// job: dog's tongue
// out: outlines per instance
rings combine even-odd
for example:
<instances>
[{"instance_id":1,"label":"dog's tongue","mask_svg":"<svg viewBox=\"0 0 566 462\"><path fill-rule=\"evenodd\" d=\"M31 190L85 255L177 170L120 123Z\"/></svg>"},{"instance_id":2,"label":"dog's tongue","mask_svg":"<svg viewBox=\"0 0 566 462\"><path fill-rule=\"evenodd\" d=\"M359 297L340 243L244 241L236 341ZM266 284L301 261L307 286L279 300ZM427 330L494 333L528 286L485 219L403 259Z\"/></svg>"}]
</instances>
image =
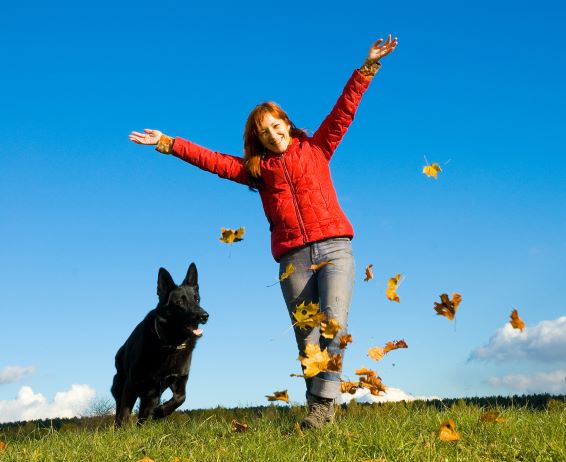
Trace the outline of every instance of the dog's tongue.
<instances>
[{"instance_id":1,"label":"dog's tongue","mask_svg":"<svg viewBox=\"0 0 566 462\"><path fill-rule=\"evenodd\" d=\"M196 328L198 329L193 329L192 332L195 336L200 337L198 336L202 336L203 332L204 331L200 328Z\"/></svg>"}]
</instances>

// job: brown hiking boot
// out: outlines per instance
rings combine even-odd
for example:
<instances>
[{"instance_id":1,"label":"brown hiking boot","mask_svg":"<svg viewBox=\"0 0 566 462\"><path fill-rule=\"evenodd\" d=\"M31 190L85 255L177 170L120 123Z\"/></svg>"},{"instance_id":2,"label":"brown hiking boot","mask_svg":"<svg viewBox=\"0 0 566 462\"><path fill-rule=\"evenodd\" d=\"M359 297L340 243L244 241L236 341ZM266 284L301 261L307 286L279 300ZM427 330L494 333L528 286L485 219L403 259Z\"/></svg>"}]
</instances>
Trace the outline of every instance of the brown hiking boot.
<instances>
[{"instance_id":1,"label":"brown hiking boot","mask_svg":"<svg viewBox=\"0 0 566 462\"><path fill-rule=\"evenodd\" d=\"M309 410L307 416L301 421L301 428L305 429L308 428L312 428L317 429L323 427L324 425L333 421L335 412L334 401L333 399L324 398L312 395L309 395L307 399Z\"/></svg>"}]
</instances>

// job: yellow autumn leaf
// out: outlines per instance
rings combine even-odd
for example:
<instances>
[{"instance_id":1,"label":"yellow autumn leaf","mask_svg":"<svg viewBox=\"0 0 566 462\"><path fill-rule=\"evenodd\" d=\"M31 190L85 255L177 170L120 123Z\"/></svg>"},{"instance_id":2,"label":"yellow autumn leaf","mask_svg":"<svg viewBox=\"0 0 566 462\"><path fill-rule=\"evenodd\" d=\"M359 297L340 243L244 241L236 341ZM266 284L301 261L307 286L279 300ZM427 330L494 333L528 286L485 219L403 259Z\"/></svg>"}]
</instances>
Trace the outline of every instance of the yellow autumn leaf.
<instances>
[{"instance_id":1,"label":"yellow autumn leaf","mask_svg":"<svg viewBox=\"0 0 566 462\"><path fill-rule=\"evenodd\" d=\"M519 317L517 309L514 309L511 314L510 317L510 324L511 324L513 328L518 329L522 332L525 328L525 324L523 320Z\"/></svg>"},{"instance_id":2,"label":"yellow autumn leaf","mask_svg":"<svg viewBox=\"0 0 566 462\"><path fill-rule=\"evenodd\" d=\"M376 361L379 361L383 357L385 353L384 348L380 347L373 347L368 349L368 356Z\"/></svg>"},{"instance_id":3,"label":"yellow autumn leaf","mask_svg":"<svg viewBox=\"0 0 566 462\"><path fill-rule=\"evenodd\" d=\"M1 441L0 442L0 451L6 450L7 444L5 442Z\"/></svg>"},{"instance_id":4,"label":"yellow autumn leaf","mask_svg":"<svg viewBox=\"0 0 566 462\"><path fill-rule=\"evenodd\" d=\"M316 272L317 271L322 268L328 265L333 265L335 264L331 262L333 261L328 260L330 261L324 261L318 264L312 264L310 267L311 270Z\"/></svg>"},{"instance_id":5,"label":"yellow autumn leaf","mask_svg":"<svg viewBox=\"0 0 566 462\"><path fill-rule=\"evenodd\" d=\"M380 378L375 371L370 370L366 370L366 372L364 375L360 375L359 383L361 387L369 389L371 394L375 396L378 396L380 392L386 392L386 387L382 382Z\"/></svg>"},{"instance_id":6,"label":"yellow autumn leaf","mask_svg":"<svg viewBox=\"0 0 566 462\"><path fill-rule=\"evenodd\" d=\"M501 417L500 418L500 413L497 411L489 411L480 415L480 421L487 422L502 423L506 421L506 419Z\"/></svg>"},{"instance_id":7,"label":"yellow autumn leaf","mask_svg":"<svg viewBox=\"0 0 566 462\"><path fill-rule=\"evenodd\" d=\"M355 393L359 386L359 382L343 381L341 383L341 391L342 393L346 393L355 394Z\"/></svg>"},{"instance_id":8,"label":"yellow autumn leaf","mask_svg":"<svg viewBox=\"0 0 566 462\"><path fill-rule=\"evenodd\" d=\"M286 279L292 274L294 273L295 269L294 265L291 263L289 263L286 267L285 272L281 274L280 278L279 276L279 281L282 281Z\"/></svg>"},{"instance_id":9,"label":"yellow autumn leaf","mask_svg":"<svg viewBox=\"0 0 566 462\"><path fill-rule=\"evenodd\" d=\"M250 428L248 424L240 422L235 419L233 419L231 423L231 425L234 431L237 432L245 432L249 430Z\"/></svg>"},{"instance_id":10,"label":"yellow autumn leaf","mask_svg":"<svg viewBox=\"0 0 566 462\"><path fill-rule=\"evenodd\" d=\"M356 375L365 375L373 372L373 371L365 367L358 368L355 372Z\"/></svg>"},{"instance_id":11,"label":"yellow autumn leaf","mask_svg":"<svg viewBox=\"0 0 566 462\"><path fill-rule=\"evenodd\" d=\"M146 456L146 457L143 458L137 461L138 462L155 462L154 460Z\"/></svg>"},{"instance_id":12,"label":"yellow autumn leaf","mask_svg":"<svg viewBox=\"0 0 566 462\"><path fill-rule=\"evenodd\" d=\"M434 302L434 308L438 314L446 317L450 320L454 319L456 311L462 299L461 294L454 292L452 296L452 300L449 299L447 294L440 294L441 303Z\"/></svg>"},{"instance_id":13,"label":"yellow autumn leaf","mask_svg":"<svg viewBox=\"0 0 566 462\"><path fill-rule=\"evenodd\" d=\"M306 356L299 356L299 359L304 368L304 374L305 378L310 378L315 376L318 374L327 370L330 359L327 349L321 351L319 345L315 344L307 344L305 351Z\"/></svg>"},{"instance_id":14,"label":"yellow autumn leaf","mask_svg":"<svg viewBox=\"0 0 566 462\"><path fill-rule=\"evenodd\" d=\"M326 315L319 311L319 304L310 302L306 305L304 301L296 307L296 308L292 315L296 321L294 325L301 329L313 328L319 325L322 321L326 321Z\"/></svg>"},{"instance_id":15,"label":"yellow autumn leaf","mask_svg":"<svg viewBox=\"0 0 566 462\"><path fill-rule=\"evenodd\" d=\"M392 301L398 302L401 300L396 292L398 284L401 278L401 274L397 274L396 276L389 279L388 282L388 286L386 290L386 295L388 299Z\"/></svg>"},{"instance_id":16,"label":"yellow autumn leaf","mask_svg":"<svg viewBox=\"0 0 566 462\"><path fill-rule=\"evenodd\" d=\"M330 321L326 322L322 321L320 325L321 335L327 339L331 339L335 337L338 332L343 328L335 319L331 319Z\"/></svg>"},{"instance_id":17,"label":"yellow autumn leaf","mask_svg":"<svg viewBox=\"0 0 566 462\"><path fill-rule=\"evenodd\" d=\"M366 268L365 269L365 276L364 281L367 282L372 279L373 279L373 272L372 270L373 264L368 264Z\"/></svg>"},{"instance_id":18,"label":"yellow autumn leaf","mask_svg":"<svg viewBox=\"0 0 566 462\"><path fill-rule=\"evenodd\" d=\"M271 395L266 395L266 397L270 402L275 401L283 401L288 403L289 399L287 390L283 390L281 391L276 391Z\"/></svg>"},{"instance_id":19,"label":"yellow autumn leaf","mask_svg":"<svg viewBox=\"0 0 566 462\"><path fill-rule=\"evenodd\" d=\"M460 439L460 434L455 431L456 425L453 419L451 418L441 424L437 434L438 438L442 441L456 441Z\"/></svg>"},{"instance_id":20,"label":"yellow autumn leaf","mask_svg":"<svg viewBox=\"0 0 566 462\"><path fill-rule=\"evenodd\" d=\"M424 166L422 172L429 177L434 177L436 180L437 178L438 173L442 171L441 167L436 163L434 162L432 163Z\"/></svg>"},{"instance_id":21,"label":"yellow autumn leaf","mask_svg":"<svg viewBox=\"0 0 566 462\"><path fill-rule=\"evenodd\" d=\"M222 242L231 244L232 243L242 241L245 229L244 227L240 227L239 229L235 230L233 229L221 228L221 237L218 239Z\"/></svg>"},{"instance_id":22,"label":"yellow autumn leaf","mask_svg":"<svg viewBox=\"0 0 566 462\"><path fill-rule=\"evenodd\" d=\"M353 339L351 334L345 334L340 337L340 343L339 348L341 349L345 349L348 343L352 343Z\"/></svg>"}]
</instances>

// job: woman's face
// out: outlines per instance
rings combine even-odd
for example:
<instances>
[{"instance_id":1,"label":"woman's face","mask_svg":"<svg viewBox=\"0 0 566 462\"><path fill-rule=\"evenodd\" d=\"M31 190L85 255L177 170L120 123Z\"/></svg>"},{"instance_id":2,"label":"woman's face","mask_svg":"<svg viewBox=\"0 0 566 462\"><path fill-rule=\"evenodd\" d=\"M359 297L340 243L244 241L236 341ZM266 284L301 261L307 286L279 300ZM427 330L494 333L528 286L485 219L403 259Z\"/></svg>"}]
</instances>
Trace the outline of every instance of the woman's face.
<instances>
[{"instance_id":1,"label":"woman's face","mask_svg":"<svg viewBox=\"0 0 566 462\"><path fill-rule=\"evenodd\" d=\"M283 120L275 117L270 113L266 113L258 127L258 136L263 146L270 151L276 153L283 153L289 145L291 140L290 133L290 125Z\"/></svg>"}]
</instances>

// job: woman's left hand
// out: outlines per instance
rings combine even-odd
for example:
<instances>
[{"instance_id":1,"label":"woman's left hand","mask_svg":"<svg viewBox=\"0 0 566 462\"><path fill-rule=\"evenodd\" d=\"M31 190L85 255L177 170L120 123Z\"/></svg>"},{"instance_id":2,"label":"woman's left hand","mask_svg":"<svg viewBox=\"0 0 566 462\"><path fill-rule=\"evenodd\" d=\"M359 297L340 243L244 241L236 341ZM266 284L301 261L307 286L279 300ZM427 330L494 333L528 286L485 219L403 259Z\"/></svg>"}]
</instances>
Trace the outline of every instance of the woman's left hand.
<instances>
[{"instance_id":1,"label":"woman's left hand","mask_svg":"<svg viewBox=\"0 0 566 462\"><path fill-rule=\"evenodd\" d=\"M382 58L390 53L394 50L397 45L397 36L392 41L391 34L389 34L387 40L382 44L383 40L381 39L377 40L371 47L367 57L367 61L378 62Z\"/></svg>"}]
</instances>

